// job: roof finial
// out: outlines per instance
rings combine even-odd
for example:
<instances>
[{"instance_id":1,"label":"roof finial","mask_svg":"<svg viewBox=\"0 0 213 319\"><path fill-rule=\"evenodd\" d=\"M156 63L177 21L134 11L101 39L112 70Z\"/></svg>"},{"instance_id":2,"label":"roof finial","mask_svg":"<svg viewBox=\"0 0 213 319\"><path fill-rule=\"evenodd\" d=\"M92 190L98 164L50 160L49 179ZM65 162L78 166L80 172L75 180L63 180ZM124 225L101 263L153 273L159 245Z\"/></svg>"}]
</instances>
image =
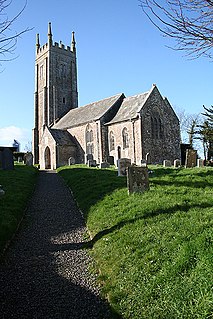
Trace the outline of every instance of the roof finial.
<instances>
[{"instance_id":1,"label":"roof finial","mask_svg":"<svg viewBox=\"0 0 213 319\"><path fill-rule=\"evenodd\" d=\"M74 52L76 51L75 43L76 45L75 38L75 33L73 30L72 34L72 38L71 47L71 51Z\"/></svg>"},{"instance_id":2,"label":"roof finial","mask_svg":"<svg viewBox=\"0 0 213 319\"><path fill-rule=\"evenodd\" d=\"M48 29L48 42L49 46L52 46L52 35L51 26L51 22L49 22Z\"/></svg>"},{"instance_id":3,"label":"roof finial","mask_svg":"<svg viewBox=\"0 0 213 319\"><path fill-rule=\"evenodd\" d=\"M39 34L37 34L36 37L36 46L37 52L39 50L40 46L39 38Z\"/></svg>"}]
</instances>

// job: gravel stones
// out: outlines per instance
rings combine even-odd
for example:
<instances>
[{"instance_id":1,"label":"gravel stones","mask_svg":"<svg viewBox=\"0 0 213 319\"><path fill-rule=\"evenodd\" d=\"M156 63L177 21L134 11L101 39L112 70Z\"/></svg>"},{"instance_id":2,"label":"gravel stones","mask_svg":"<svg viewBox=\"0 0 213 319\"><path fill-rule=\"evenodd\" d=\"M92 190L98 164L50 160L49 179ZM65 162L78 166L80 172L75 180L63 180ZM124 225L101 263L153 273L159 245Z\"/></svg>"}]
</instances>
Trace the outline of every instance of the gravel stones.
<instances>
[{"instance_id":1,"label":"gravel stones","mask_svg":"<svg viewBox=\"0 0 213 319\"><path fill-rule=\"evenodd\" d=\"M107 302L101 299L95 275L90 273L88 268L92 261L86 250L78 243L83 243L83 235L86 230L84 220L76 206L73 197L61 178L55 171L40 171L37 186L21 226L4 259L0 266L0 317L6 319L15 318L20 319L24 318L41 319L53 318L63 319L67 318L76 319L98 319L112 318L111 310Z\"/></svg>"}]
</instances>

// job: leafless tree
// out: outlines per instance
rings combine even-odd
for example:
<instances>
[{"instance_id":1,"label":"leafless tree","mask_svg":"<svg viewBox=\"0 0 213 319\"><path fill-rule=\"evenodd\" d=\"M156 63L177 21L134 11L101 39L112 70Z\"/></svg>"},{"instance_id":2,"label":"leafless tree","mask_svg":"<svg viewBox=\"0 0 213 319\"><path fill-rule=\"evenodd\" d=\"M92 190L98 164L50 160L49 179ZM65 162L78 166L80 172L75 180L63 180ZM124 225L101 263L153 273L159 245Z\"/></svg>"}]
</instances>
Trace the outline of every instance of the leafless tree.
<instances>
[{"instance_id":1,"label":"leafless tree","mask_svg":"<svg viewBox=\"0 0 213 319\"><path fill-rule=\"evenodd\" d=\"M27 0L26 0L24 5L20 11L14 16L11 18L8 17L7 10L12 3L12 0L0 0L0 61L7 61L12 59L10 55L13 54L14 50L15 50L18 38L24 33L30 30L29 28L19 31L14 31L13 29L13 25L23 12L26 6L27 2Z\"/></svg>"},{"instance_id":2,"label":"leafless tree","mask_svg":"<svg viewBox=\"0 0 213 319\"><path fill-rule=\"evenodd\" d=\"M206 56L212 59L213 57L211 50L213 47L213 0L166 0L162 1L148 0L138 0L140 6L145 14L155 27L165 36L175 39L176 43L172 49L181 50L187 52L185 53L193 58L197 58L201 56Z\"/></svg>"}]
</instances>

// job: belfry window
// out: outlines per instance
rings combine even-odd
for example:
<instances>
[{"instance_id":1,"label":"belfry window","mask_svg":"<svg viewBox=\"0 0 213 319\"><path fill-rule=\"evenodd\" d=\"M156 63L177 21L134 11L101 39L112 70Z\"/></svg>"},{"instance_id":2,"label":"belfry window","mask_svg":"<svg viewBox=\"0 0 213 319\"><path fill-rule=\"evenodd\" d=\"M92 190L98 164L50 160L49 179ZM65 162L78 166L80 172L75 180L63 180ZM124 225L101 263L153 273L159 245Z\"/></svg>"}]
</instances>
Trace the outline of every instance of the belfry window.
<instances>
[{"instance_id":1,"label":"belfry window","mask_svg":"<svg viewBox=\"0 0 213 319\"><path fill-rule=\"evenodd\" d=\"M93 135L93 131L90 125L88 124L86 128L85 138L86 142L86 154L94 154L94 150Z\"/></svg>"},{"instance_id":2,"label":"belfry window","mask_svg":"<svg viewBox=\"0 0 213 319\"><path fill-rule=\"evenodd\" d=\"M44 70L43 63L40 67L40 79L43 79L44 75Z\"/></svg>"},{"instance_id":3,"label":"belfry window","mask_svg":"<svg viewBox=\"0 0 213 319\"><path fill-rule=\"evenodd\" d=\"M114 150L115 148L115 141L113 132L111 130L109 137L109 147L110 151Z\"/></svg>"},{"instance_id":4,"label":"belfry window","mask_svg":"<svg viewBox=\"0 0 213 319\"><path fill-rule=\"evenodd\" d=\"M129 146L129 138L127 128L125 127L122 132L123 145L123 149L130 147Z\"/></svg>"}]
</instances>

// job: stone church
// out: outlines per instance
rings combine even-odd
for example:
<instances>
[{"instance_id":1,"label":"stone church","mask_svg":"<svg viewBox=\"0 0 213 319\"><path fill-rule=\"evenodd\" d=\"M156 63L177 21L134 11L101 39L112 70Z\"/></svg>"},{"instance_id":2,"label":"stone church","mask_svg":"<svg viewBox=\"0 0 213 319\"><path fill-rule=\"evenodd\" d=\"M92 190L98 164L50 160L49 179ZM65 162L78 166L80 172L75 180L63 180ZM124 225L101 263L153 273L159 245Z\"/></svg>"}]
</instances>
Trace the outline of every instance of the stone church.
<instances>
[{"instance_id":1,"label":"stone church","mask_svg":"<svg viewBox=\"0 0 213 319\"><path fill-rule=\"evenodd\" d=\"M142 160L146 159L149 163L161 163L166 159L172 161L180 157L180 130L179 121L167 98L162 97L156 85L152 85L149 91L134 96L126 97L124 92L84 106L78 107L76 47L74 32L72 34L71 46L66 46L61 43L53 42L51 27L49 22L48 33L48 42L40 47L39 36L37 34L36 47L35 76L35 126L33 130L33 146L34 164L40 164L41 169L53 169L70 163L85 163L89 155L99 164L105 162L116 163L119 158L130 158L131 162L140 165Z\"/></svg>"}]
</instances>

